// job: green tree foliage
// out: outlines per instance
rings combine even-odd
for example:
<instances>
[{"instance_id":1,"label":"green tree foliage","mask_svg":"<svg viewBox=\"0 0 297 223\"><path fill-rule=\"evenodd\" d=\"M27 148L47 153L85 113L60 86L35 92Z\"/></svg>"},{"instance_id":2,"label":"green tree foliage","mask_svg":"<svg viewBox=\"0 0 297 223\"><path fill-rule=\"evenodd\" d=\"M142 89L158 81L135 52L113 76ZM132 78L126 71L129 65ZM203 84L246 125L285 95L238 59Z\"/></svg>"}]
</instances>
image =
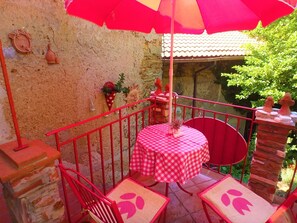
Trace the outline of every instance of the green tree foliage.
<instances>
[{"instance_id":1,"label":"green tree foliage","mask_svg":"<svg viewBox=\"0 0 297 223\"><path fill-rule=\"evenodd\" d=\"M278 20L264 28L259 25L255 30L247 32L246 33L257 40L259 44L246 45L249 55L245 57L245 64L234 66L235 72L233 73L224 73L223 76L227 78L228 86L239 87L239 91L236 95L236 98L240 100L250 100L253 106L262 106L266 97L272 95L276 103L286 92L290 92L295 102L297 98L297 24L297 14L295 12L291 15Z\"/></svg>"}]
</instances>

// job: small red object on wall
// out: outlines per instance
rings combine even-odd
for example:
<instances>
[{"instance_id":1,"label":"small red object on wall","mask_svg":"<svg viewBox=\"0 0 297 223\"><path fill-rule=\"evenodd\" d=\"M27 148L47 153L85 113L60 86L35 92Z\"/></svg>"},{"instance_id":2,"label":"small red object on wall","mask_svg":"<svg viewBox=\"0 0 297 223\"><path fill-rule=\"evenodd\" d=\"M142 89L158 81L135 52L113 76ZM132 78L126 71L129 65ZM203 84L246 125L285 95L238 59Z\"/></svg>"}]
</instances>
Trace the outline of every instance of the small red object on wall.
<instances>
[{"instance_id":1,"label":"small red object on wall","mask_svg":"<svg viewBox=\"0 0 297 223\"><path fill-rule=\"evenodd\" d=\"M155 92L155 95L158 95L162 93L162 83L160 79L161 78L156 78L155 83L155 85L157 88Z\"/></svg>"},{"instance_id":2,"label":"small red object on wall","mask_svg":"<svg viewBox=\"0 0 297 223\"><path fill-rule=\"evenodd\" d=\"M59 60L55 53L51 50L51 47L49 43L48 46L47 52L45 56L45 60L46 59L48 64L59 64Z\"/></svg>"},{"instance_id":3,"label":"small red object on wall","mask_svg":"<svg viewBox=\"0 0 297 223\"><path fill-rule=\"evenodd\" d=\"M112 106L113 105L116 94L115 88L115 84L113 82L107 81L109 82L106 82L103 86L102 90L105 96L105 99L109 110L111 110Z\"/></svg>"}]
</instances>

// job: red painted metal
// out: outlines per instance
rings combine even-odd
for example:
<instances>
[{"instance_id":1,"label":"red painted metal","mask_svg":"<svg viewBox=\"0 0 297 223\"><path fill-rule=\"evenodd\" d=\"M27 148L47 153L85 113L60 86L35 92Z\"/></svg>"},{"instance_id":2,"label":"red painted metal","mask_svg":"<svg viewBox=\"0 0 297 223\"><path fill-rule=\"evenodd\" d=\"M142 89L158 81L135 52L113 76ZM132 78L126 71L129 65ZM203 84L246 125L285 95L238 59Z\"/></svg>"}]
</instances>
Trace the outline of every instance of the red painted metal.
<instances>
[{"instance_id":1,"label":"red painted metal","mask_svg":"<svg viewBox=\"0 0 297 223\"><path fill-rule=\"evenodd\" d=\"M228 188L227 184L231 182L223 184L225 180L231 177L230 175L226 176L216 183L207 188L203 191L198 193L198 195L201 199L203 206L204 211L207 217L209 223L213 222L211 217L210 217L208 209L212 209L221 219L220 222L233 223L230 219L231 216L243 216L242 213L230 208L231 212L227 212L221 208L223 204L218 204L222 202L219 198L217 200L213 199L209 199L205 194L212 190L211 193L216 193L216 188L220 186L220 190L224 187L226 191L231 188L235 190L241 191L239 186L241 186L239 182L237 186L231 184L234 186ZM268 215L267 220L265 220L266 223L279 222L297 222L297 217L294 211L293 211L295 203L297 200L297 189L295 189L283 203L277 207L273 213L269 212L265 213L265 209L267 212L267 207L272 207L270 203L257 202L257 196L252 197L255 199L248 201L253 203L254 208L253 210L245 209L251 212L255 210L264 209L262 213ZM248 218L256 219L255 215L250 214ZM249 193L250 198L254 191L247 191L244 193ZM220 191L218 194L221 195Z\"/></svg>"},{"instance_id":2,"label":"red painted metal","mask_svg":"<svg viewBox=\"0 0 297 223\"><path fill-rule=\"evenodd\" d=\"M68 183L82 207L84 212L91 215L95 222L118 223L124 223L124 219L128 219L129 222L137 222L141 221L148 222L155 222L161 215L168 204L169 198L163 196L146 188L142 185L137 183L131 179L126 179L120 182L115 189L110 191L108 195L104 195L95 185L79 172L69 168L65 168L62 164L59 164L61 175ZM141 208L136 208L137 214L133 213L134 210L128 210L128 218L125 211L123 211L119 205L123 202L128 202L121 196L133 193L132 192L140 198L142 198L145 205ZM153 212L150 206L157 206L157 208ZM151 197L149 199L145 198L144 194ZM153 200L155 199L159 199L158 203ZM120 212L120 210L122 211L123 219ZM150 214L150 219L147 218ZM132 204L129 200L129 204Z\"/></svg>"},{"instance_id":3,"label":"red painted metal","mask_svg":"<svg viewBox=\"0 0 297 223\"><path fill-rule=\"evenodd\" d=\"M137 102L114 109L108 112L64 127L47 133L46 135L54 135L57 148L60 152L67 151L68 156L67 159L71 161L69 154L73 154L73 162L77 171L81 170L81 165L86 165L89 170L86 174L90 174L89 178L91 182L96 183L102 190L104 194L126 176L130 174L128 166L132 152L133 147L137 134L138 130L148 125L147 119L150 118L150 110L156 105L150 102L148 98ZM68 221L72 222L77 220L73 213L71 202L67 196L67 192L63 181L62 181ZM64 163L63 154L60 163ZM135 111L136 104L139 109ZM85 153L87 156L82 156ZM84 164L82 162L84 157Z\"/></svg>"},{"instance_id":4,"label":"red painted metal","mask_svg":"<svg viewBox=\"0 0 297 223\"><path fill-rule=\"evenodd\" d=\"M89 123L92 121L97 120L101 118L105 118L109 116L109 115L113 115L117 113L118 113L119 110L122 110L130 108L149 101L149 100L147 97L146 99L140 100L136 102L113 109L112 110L101 114L75 123L50 131L46 133L46 136L48 136L67 130L72 129L76 127L81 126L84 124ZM145 110L149 109L150 107L154 107L154 105L153 105L145 107ZM125 118L124 116L123 119Z\"/></svg>"},{"instance_id":5,"label":"red painted metal","mask_svg":"<svg viewBox=\"0 0 297 223\"><path fill-rule=\"evenodd\" d=\"M194 194L184 189L180 184L180 183L177 182L177 186L183 191L191 196Z\"/></svg>"},{"instance_id":6,"label":"red painted metal","mask_svg":"<svg viewBox=\"0 0 297 223\"><path fill-rule=\"evenodd\" d=\"M286 220L290 220L287 222L297 222L297 217L296 212L293 211L294 206L297 201L297 189L296 189L290 194L288 194L288 198L279 206L278 207L274 214L267 220L267 223L272 223L279 222L286 217ZM281 218L282 217L284 218Z\"/></svg>"},{"instance_id":7,"label":"red painted metal","mask_svg":"<svg viewBox=\"0 0 297 223\"><path fill-rule=\"evenodd\" d=\"M131 133L130 135L131 131L130 124L131 124L130 119L130 115L128 118L128 131L127 129L128 133L127 131L128 141L128 149L129 147L128 152L128 159L130 164L130 162L132 153L131 152L131 148L130 150L131 146L131 139L130 141L131 137ZM130 171L129 169L129 174L131 174Z\"/></svg>"},{"instance_id":8,"label":"red painted metal","mask_svg":"<svg viewBox=\"0 0 297 223\"><path fill-rule=\"evenodd\" d=\"M78 155L77 146L77 142L75 139L73 142L74 155L75 159L76 170L79 172L80 172L79 164Z\"/></svg>"},{"instance_id":9,"label":"red painted metal","mask_svg":"<svg viewBox=\"0 0 297 223\"><path fill-rule=\"evenodd\" d=\"M76 162L77 168L84 164L84 172L90 176L87 176L91 182L99 186L104 194L116 184L128 175L132 174L129 169L130 158L132 154L133 148L138 132L149 124L154 123L155 117L153 111L157 104L149 99L144 99L137 102L114 109L105 113L90 118L52 131L45 135L54 135L57 149L63 153L59 163L64 163L63 151L67 151L68 156L67 159L69 163L69 154L74 154L72 162ZM233 131L238 132L243 135L248 145L252 136L255 116L255 109L217 102L183 96L179 96L178 99L174 98L173 104L174 118L182 118L186 121L193 118L198 118L209 117L221 120L225 127L229 125L233 126ZM68 221L72 222L76 220L73 214L71 201L67 200L67 193L63 185ZM245 166L250 164L250 160L244 159L242 171L241 182L245 171ZM241 139L234 138L234 144L238 144ZM81 154L86 154L87 159L82 161ZM233 160L239 155L234 153L234 156L229 155ZM191 106L193 99L196 103L197 107ZM220 126L220 132L228 131ZM232 112L232 107L241 112ZM250 117L245 116L248 112L251 113ZM220 166L215 170L220 172ZM228 142L222 142L228 146ZM180 109L182 113L177 113ZM85 172L88 167L88 172ZM243 128L247 126L250 128Z\"/></svg>"},{"instance_id":10,"label":"red painted metal","mask_svg":"<svg viewBox=\"0 0 297 223\"><path fill-rule=\"evenodd\" d=\"M112 141L113 137L113 132L112 125L109 126L110 132L109 131L110 137L110 144L111 152L112 172L112 179L113 185L114 187L116 183L115 180L115 169L114 158L114 154L113 139Z\"/></svg>"},{"instance_id":11,"label":"red painted metal","mask_svg":"<svg viewBox=\"0 0 297 223\"><path fill-rule=\"evenodd\" d=\"M100 143L100 149L101 161L102 175L102 179L103 191L105 195L106 193L106 186L105 171L105 167L104 169L105 163L104 159L103 144L102 134L102 130L101 128L99 132L100 138L99 137Z\"/></svg>"},{"instance_id":12,"label":"red painted metal","mask_svg":"<svg viewBox=\"0 0 297 223\"><path fill-rule=\"evenodd\" d=\"M120 131L119 129L120 137L120 159L121 175L121 179L125 178L124 177L124 173L123 160L123 141L122 126L122 110L119 110L119 127Z\"/></svg>"},{"instance_id":13,"label":"red painted metal","mask_svg":"<svg viewBox=\"0 0 297 223\"><path fill-rule=\"evenodd\" d=\"M248 151L247 144L245 140L238 130L234 128L225 121L210 117L196 117L185 122L185 124L189 126L199 130L205 135L208 140L209 145L210 159L208 164L212 165L223 166L231 166L242 161L246 158ZM231 173L231 167L230 170Z\"/></svg>"},{"instance_id":14,"label":"red painted metal","mask_svg":"<svg viewBox=\"0 0 297 223\"><path fill-rule=\"evenodd\" d=\"M91 181L94 182L94 176L93 172L92 157L91 148L90 135L87 135L87 140L88 156L89 160L90 174Z\"/></svg>"},{"instance_id":15,"label":"red painted metal","mask_svg":"<svg viewBox=\"0 0 297 223\"><path fill-rule=\"evenodd\" d=\"M103 222L116 223L124 223L119 211L115 202L111 200L106 197L99 191L95 185L94 185L87 179L76 171L71 169L67 169L60 165L59 165L62 177L68 182L70 187L75 194L79 201L85 211L89 210L98 218Z\"/></svg>"},{"instance_id":16,"label":"red painted metal","mask_svg":"<svg viewBox=\"0 0 297 223\"><path fill-rule=\"evenodd\" d=\"M8 75L5 61L2 47L2 43L0 39L0 59L3 75L7 93L8 98L11 112L12 117L15 131L16 137L17 137L18 147L13 150L18 151L26 148L29 145L24 145L22 142L21 136L17 119L17 117L15 109L14 102L11 89Z\"/></svg>"},{"instance_id":17,"label":"red painted metal","mask_svg":"<svg viewBox=\"0 0 297 223\"><path fill-rule=\"evenodd\" d=\"M229 167L229 173L231 173L234 164L242 160L242 167L240 179L242 182L246 167L248 164L246 159L248 152L248 148L251 137L254 124L254 117L255 110L251 108L223 103L221 102L216 102L184 96L179 96L178 103L176 102L175 106L182 108L182 116L185 121L185 124L195 127L207 136L209 143L211 158L208 168L221 174L221 167L225 166ZM238 113L230 114L231 108L237 108ZM189 106L191 101L195 101L198 107ZM246 131L242 128L249 125L251 127ZM251 113L252 117L246 117L246 113ZM237 152L240 150L236 147L242 148L241 153ZM217 148L218 150L214 150L211 148ZM214 122L210 120L219 120ZM226 110L230 112L222 112Z\"/></svg>"}]
</instances>

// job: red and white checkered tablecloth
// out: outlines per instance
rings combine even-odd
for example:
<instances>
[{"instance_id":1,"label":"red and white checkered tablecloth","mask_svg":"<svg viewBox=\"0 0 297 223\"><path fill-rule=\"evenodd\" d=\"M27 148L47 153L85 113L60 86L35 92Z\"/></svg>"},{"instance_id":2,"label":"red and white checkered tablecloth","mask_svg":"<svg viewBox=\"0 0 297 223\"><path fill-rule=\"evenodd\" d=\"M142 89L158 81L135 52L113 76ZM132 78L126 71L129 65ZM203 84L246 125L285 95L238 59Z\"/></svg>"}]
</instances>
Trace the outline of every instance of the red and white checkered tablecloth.
<instances>
[{"instance_id":1,"label":"red and white checkered tablecloth","mask_svg":"<svg viewBox=\"0 0 297 223\"><path fill-rule=\"evenodd\" d=\"M190 127L184 126L181 127L182 136L176 137L168 134L169 124L164 124L152 125L145 128L138 134L130 165L130 169L141 173L142 175L153 176L156 181L161 182L177 182L183 184L188 179L190 179L199 173L202 167L202 164L208 161L209 159L208 143L206 137L199 131Z\"/></svg>"}]
</instances>

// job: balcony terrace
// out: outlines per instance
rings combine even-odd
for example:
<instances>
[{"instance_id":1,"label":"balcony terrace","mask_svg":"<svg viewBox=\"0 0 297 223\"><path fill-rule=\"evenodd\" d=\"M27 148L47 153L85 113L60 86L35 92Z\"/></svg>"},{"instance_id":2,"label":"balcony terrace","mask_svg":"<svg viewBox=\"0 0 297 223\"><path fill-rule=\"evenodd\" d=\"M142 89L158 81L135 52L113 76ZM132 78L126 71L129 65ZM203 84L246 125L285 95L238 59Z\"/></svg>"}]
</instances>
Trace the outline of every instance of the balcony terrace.
<instances>
[{"instance_id":1,"label":"balcony terrace","mask_svg":"<svg viewBox=\"0 0 297 223\"><path fill-rule=\"evenodd\" d=\"M100 115L52 131L47 133L48 137L54 137L57 145L53 145L61 154L59 162L80 172L89 179L105 193L125 177L130 176L146 185L150 185L154 182L153 178L148 176L141 176L139 173L129 170L129 165L133 151L137 135L142 129L149 125L159 123L166 122L168 114L166 104L161 100L156 100L156 98L149 98L110 111ZM226 174L231 174L240 181L249 184L251 164L253 153L249 153L243 161L238 165L232 165L227 167L217 166L204 166L200 174L186 181L183 187L187 190L193 193L193 196L183 192L175 183L170 183L168 196L171 199L166 212L166 222L176 223L201 222L207 222L200 199L198 198L197 193L205 189ZM254 139L253 135L257 132L255 118L255 109L182 96L175 98L173 104L174 118L181 118L185 121L195 117L211 117L222 121L232 126L236 131L242 135L251 148L254 144ZM66 217L65 222L74 222L78 221L83 222L90 220L87 216L81 216L80 206L78 202L73 196L66 183L62 182L60 184L60 191L63 198L66 212ZM4 222L11 222L8 212L1 192L1 199L0 206L2 210L0 216ZM161 193L165 194L165 183L160 183L152 188ZM280 203L282 199L274 195L273 203ZM217 219L216 215L212 214L212 219ZM226 134L221 132L217 134Z\"/></svg>"}]
</instances>

